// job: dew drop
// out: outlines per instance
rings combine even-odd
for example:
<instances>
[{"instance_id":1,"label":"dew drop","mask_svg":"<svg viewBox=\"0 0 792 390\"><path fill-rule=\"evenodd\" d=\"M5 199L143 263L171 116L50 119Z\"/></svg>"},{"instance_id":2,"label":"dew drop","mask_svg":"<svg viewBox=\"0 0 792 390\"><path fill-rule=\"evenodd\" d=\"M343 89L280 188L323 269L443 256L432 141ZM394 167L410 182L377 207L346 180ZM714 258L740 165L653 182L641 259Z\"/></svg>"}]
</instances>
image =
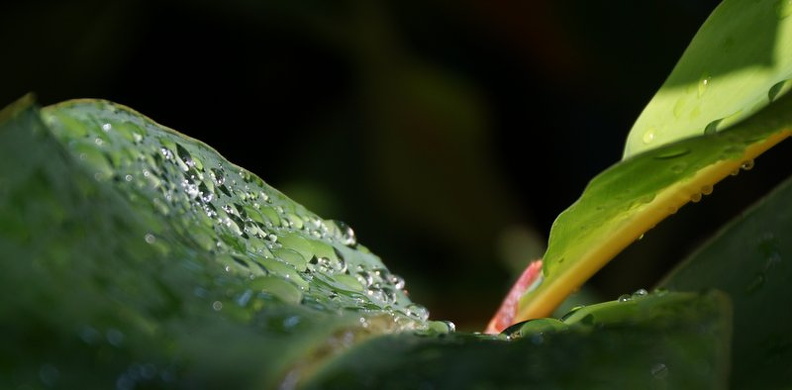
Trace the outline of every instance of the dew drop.
<instances>
[{"instance_id":1,"label":"dew drop","mask_svg":"<svg viewBox=\"0 0 792 390\"><path fill-rule=\"evenodd\" d=\"M706 92L708 88L711 84L711 77L708 73L704 73L706 74L703 74L698 84L698 97L702 97L702 95Z\"/></svg>"},{"instance_id":2,"label":"dew drop","mask_svg":"<svg viewBox=\"0 0 792 390\"><path fill-rule=\"evenodd\" d=\"M665 379L668 375L669 371L667 366L665 364L661 363L656 363L658 364L653 365L650 371L652 376L657 379Z\"/></svg>"},{"instance_id":3,"label":"dew drop","mask_svg":"<svg viewBox=\"0 0 792 390\"><path fill-rule=\"evenodd\" d=\"M769 89L768 94L768 98L770 102L773 102L788 92L792 87L792 80L785 80L780 82L779 82L774 85ZM792 12L792 6L787 8ZM786 0L791 2L792 0Z\"/></svg>"},{"instance_id":4,"label":"dew drop","mask_svg":"<svg viewBox=\"0 0 792 390\"><path fill-rule=\"evenodd\" d=\"M173 158L173 154L171 150L165 147L161 147L160 151L165 159L168 160L172 160Z\"/></svg>"},{"instance_id":5,"label":"dew drop","mask_svg":"<svg viewBox=\"0 0 792 390\"><path fill-rule=\"evenodd\" d=\"M678 174L683 172L686 168L687 167L687 163L683 162L679 162L674 164L668 169L670 169L672 173Z\"/></svg>"},{"instance_id":6,"label":"dew drop","mask_svg":"<svg viewBox=\"0 0 792 390\"><path fill-rule=\"evenodd\" d=\"M393 283L394 288L398 290L403 290L405 287L405 280L401 277L397 275L391 275L390 282L392 285Z\"/></svg>"},{"instance_id":7,"label":"dew drop","mask_svg":"<svg viewBox=\"0 0 792 390\"><path fill-rule=\"evenodd\" d=\"M284 328L286 329L290 329L296 327L301 322L301 318L299 316L293 315L295 316L290 316L284 319L282 323Z\"/></svg>"},{"instance_id":8,"label":"dew drop","mask_svg":"<svg viewBox=\"0 0 792 390\"><path fill-rule=\"evenodd\" d=\"M145 242L149 244L153 244L156 242L156 238L153 234L149 233L147 234L145 234L144 238Z\"/></svg>"},{"instance_id":9,"label":"dew drop","mask_svg":"<svg viewBox=\"0 0 792 390\"><path fill-rule=\"evenodd\" d=\"M429 311L424 307L420 305L412 303L406 307L406 315L416 318L421 321L426 321L429 316Z\"/></svg>"},{"instance_id":10,"label":"dew drop","mask_svg":"<svg viewBox=\"0 0 792 390\"><path fill-rule=\"evenodd\" d=\"M563 321L567 319L573 315L577 311L586 307L585 305L577 305L573 307L559 319L562 321Z\"/></svg>"},{"instance_id":11,"label":"dew drop","mask_svg":"<svg viewBox=\"0 0 792 390\"><path fill-rule=\"evenodd\" d=\"M372 278L370 273L365 271L361 271L356 274L356 277L359 282L365 287L371 286L373 283L373 278Z\"/></svg>"},{"instance_id":12,"label":"dew drop","mask_svg":"<svg viewBox=\"0 0 792 390\"><path fill-rule=\"evenodd\" d=\"M670 159L678 157L683 156L690 153L690 149L684 148L662 148L664 149L654 156L655 159L665 160L666 159Z\"/></svg>"},{"instance_id":13,"label":"dew drop","mask_svg":"<svg viewBox=\"0 0 792 390\"><path fill-rule=\"evenodd\" d=\"M761 289L765 282L765 276L761 273L757 273L756 275L746 287L745 292L749 294L752 294L756 292Z\"/></svg>"},{"instance_id":14,"label":"dew drop","mask_svg":"<svg viewBox=\"0 0 792 390\"><path fill-rule=\"evenodd\" d=\"M340 237L341 243L345 245L350 247L354 247L357 243L357 239L354 230L348 225L345 222L336 220L334 222L337 226L340 232Z\"/></svg>"},{"instance_id":15,"label":"dew drop","mask_svg":"<svg viewBox=\"0 0 792 390\"><path fill-rule=\"evenodd\" d=\"M101 129L106 132L110 131L112 129L112 125L109 123L105 123L101 125Z\"/></svg>"},{"instance_id":16,"label":"dew drop","mask_svg":"<svg viewBox=\"0 0 792 390\"><path fill-rule=\"evenodd\" d=\"M111 345L116 347L120 347L124 340L125 336L122 332L116 329L112 328L107 331L105 335L107 340Z\"/></svg>"},{"instance_id":17,"label":"dew drop","mask_svg":"<svg viewBox=\"0 0 792 390\"><path fill-rule=\"evenodd\" d=\"M215 311L219 311L223 309L223 303L219 301L214 301L212 304L212 309Z\"/></svg>"},{"instance_id":18,"label":"dew drop","mask_svg":"<svg viewBox=\"0 0 792 390\"><path fill-rule=\"evenodd\" d=\"M703 185L700 190L703 195L709 195L713 192L714 188L712 185Z\"/></svg>"},{"instance_id":19,"label":"dew drop","mask_svg":"<svg viewBox=\"0 0 792 390\"><path fill-rule=\"evenodd\" d=\"M644 297L648 295L648 291L645 289L638 289L640 290L637 290L632 294L632 298L637 298Z\"/></svg>"},{"instance_id":20,"label":"dew drop","mask_svg":"<svg viewBox=\"0 0 792 390\"><path fill-rule=\"evenodd\" d=\"M695 193L690 195L690 200L695 203L700 201L702 198L702 194L700 193Z\"/></svg>"},{"instance_id":21,"label":"dew drop","mask_svg":"<svg viewBox=\"0 0 792 390\"><path fill-rule=\"evenodd\" d=\"M704 130L704 134L711 135L716 133L718 129L719 124L724 120L722 119L718 119L711 122L706 126Z\"/></svg>"},{"instance_id":22,"label":"dew drop","mask_svg":"<svg viewBox=\"0 0 792 390\"><path fill-rule=\"evenodd\" d=\"M60 376L60 371L54 366L50 364L43 364L39 369L39 378L44 385L50 387L55 385Z\"/></svg>"},{"instance_id":23,"label":"dew drop","mask_svg":"<svg viewBox=\"0 0 792 390\"><path fill-rule=\"evenodd\" d=\"M633 297L629 294L624 294L618 297L618 302L627 302L631 300L632 298Z\"/></svg>"},{"instance_id":24,"label":"dew drop","mask_svg":"<svg viewBox=\"0 0 792 390\"><path fill-rule=\"evenodd\" d=\"M642 140L644 144L648 144L652 142L654 140L655 136L655 129L651 128L644 133L642 137Z\"/></svg>"},{"instance_id":25,"label":"dew drop","mask_svg":"<svg viewBox=\"0 0 792 390\"><path fill-rule=\"evenodd\" d=\"M748 160L744 162L743 162L740 167L743 170L747 171L753 169L754 165L754 160Z\"/></svg>"},{"instance_id":26,"label":"dew drop","mask_svg":"<svg viewBox=\"0 0 792 390\"><path fill-rule=\"evenodd\" d=\"M189 167L193 167L195 164L190 154L184 147L179 144L176 144L176 146L177 154L182 161Z\"/></svg>"}]
</instances>

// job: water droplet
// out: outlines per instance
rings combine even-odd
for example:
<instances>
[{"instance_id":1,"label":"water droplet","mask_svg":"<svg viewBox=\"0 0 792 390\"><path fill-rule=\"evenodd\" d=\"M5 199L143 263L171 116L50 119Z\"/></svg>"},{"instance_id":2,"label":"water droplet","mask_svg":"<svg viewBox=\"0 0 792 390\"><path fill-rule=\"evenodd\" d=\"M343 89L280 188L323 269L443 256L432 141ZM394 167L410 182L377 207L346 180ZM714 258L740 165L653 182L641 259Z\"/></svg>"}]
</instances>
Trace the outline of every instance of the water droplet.
<instances>
[{"instance_id":1,"label":"water droplet","mask_svg":"<svg viewBox=\"0 0 792 390\"><path fill-rule=\"evenodd\" d=\"M655 155L654 158L662 160L676 158L690 153L690 149L684 148L670 147L672 148L664 148Z\"/></svg>"},{"instance_id":2,"label":"water droplet","mask_svg":"<svg viewBox=\"0 0 792 390\"><path fill-rule=\"evenodd\" d=\"M654 140L655 136L655 132L656 132L654 128L651 128L645 132L642 137L642 140L644 144L648 144L652 142Z\"/></svg>"},{"instance_id":3,"label":"water droplet","mask_svg":"<svg viewBox=\"0 0 792 390\"><path fill-rule=\"evenodd\" d=\"M176 148L177 154L179 157L183 162L185 164L189 167L193 167L195 164L191 155L190 154L182 145L177 143Z\"/></svg>"},{"instance_id":4,"label":"water droplet","mask_svg":"<svg viewBox=\"0 0 792 390\"><path fill-rule=\"evenodd\" d=\"M703 185L700 190L703 195L709 195L713 192L714 188L712 185Z\"/></svg>"},{"instance_id":5,"label":"water droplet","mask_svg":"<svg viewBox=\"0 0 792 390\"><path fill-rule=\"evenodd\" d=\"M405 287L405 280L401 277L397 275L391 275L390 282L392 285L393 283L394 288L398 290L403 290Z\"/></svg>"},{"instance_id":6,"label":"water droplet","mask_svg":"<svg viewBox=\"0 0 792 390\"><path fill-rule=\"evenodd\" d=\"M577 305L573 307L559 319L562 321L563 321L567 319L571 316L577 311L586 307L585 305Z\"/></svg>"},{"instance_id":7,"label":"water droplet","mask_svg":"<svg viewBox=\"0 0 792 390\"><path fill-rule=\"evenodd\" d=\"M695 203L700 201L702 198L702 194L700 193L695 193L690 195L690 200Z\"/></svg>"},{"instance_id":8,"label":"water droplet","mask_svg":"<svg viewBox=\"0 0 792 390\"><path fill-rule=\"evenodd\" d=\"M747 171L753 169L754 165L754 160L748 160L744 162L743 162L740 167L743 170Z\"/></svg>"},{"instance_id":9,"label":"water droplet","mask_svg":"<svg viewBox=\"0 0 792 390\"><path fill-rule=\"evenodd\" d=\"M687 167L687 163L683 162L679 162L670 166L669 170L670 169L672 173L678 174L684 172L684 171Z\"/></svg>"},{"instance_id":10,"label":"water droplet","mask_svg":"<svg viewBox=\"0 0 792 390\"><path fill-rule=\"evenodd\" d=\"M665 364L661 363L656 363L658 364L653 365L650 371L651 374L654 378L659 379L664 379L668 376L669 370L667 366Z\"/></svg>"},{"instance_id":11,"label":"water droplet","mask_svg":"<svg viewBox=\"0 0 792 390\"><path fill-rule=\"evenodd\" d=\"M104 142L101 138L97 137L94 139L94 143L98 146L102 146Z\"/></svg>"},{"instance_id":12,"label":"water droplet","mask_svg":"<svg viewBox=\"0 0 792 390\"><path fill-rule=\"evenodd\" d=\"M645 289L638 289L640 290L637 290L632 294L632 298L637 298L644 297L648 295L648 291Z\"/></svg>"},{"instance_id":13,"label":"water droplet","mask_svg":"<svg viewBox=\"0 0 792 390\"><path fill-rule=\"evenodd\" d=\"M711 122L706 126L704 130L704 134L710 135L716 133L718 129L719 124L724 120L722 119L718 119Z\"/></svg>"},{"instance_id":14,"label":"water droplet","mask_svg":"<svg viewBox=\"0 0 792 390\"><path fill-rule=\"evenodd\" d=\"M763 273L757 273L750 283L745 287L745 293L752 294L756 292L761 289L765 281L765 277Z\"/></svg>"},{"instance_id":15,"label":"water droplet","mask_svg":"<svg viewBox=\"0 0 792 390\"><path fill-rule=\"evenodd\" d=\"M702 97L702 95L706 92L708 88L711 84L711 77L708 73L704 73L706 74L703 74L698 84L698 97Z\"/></svg>"},{"instance_id":16,"label":"water droplet","mask_svg":"<svg viewBox=\"0 0 792 390\"><path fill-rule=\"evenodd\" d=\"M156 242L156 238L153 234L149 233L147 234L145 234L144 238L145 242L149 244L153 244Z\"/></svg>"},{"instance_id":17,"label":"water droplet","mask_svg":"<svg viewBox=\"0 0 792 390\"><path fill-rule=\"evenodd\" d=\"M618 297L618 302L627 302L631 300L632 298L633 297L629 294L624 294Z\"/></svg>"},{"instance_id":18,"label":"water droplet","mask_svg":"<svg viewBox=\"0 0 792 390\"><path fill-rule=\"evenodd\" d=\"M361 284L365 287L371 286L373 283L373 279L370 273L365 271L361 271L356 274L356 277Z\"/></svg>"},{"instance_id":19,"label":"water droplet","mask_svg":"<svg viewBox=\"0 0 792 390\"><path fill-rule=\"evenodd\" d=\"M112 129L112 125L109 123L105 123L101 125L101 129L106 132L110 131Z\"/></svg>"},{"instance_id":20,"label":"water droplet","mask_svg":"<svg viewBox=\"0 0 792 390\"><path fill-rule=\"evenodd\" d=\"M768 98L770 102L773 102L788 92L792 87L792 80L785 80L780 82L779 82L774 85L769 89L768 94Z\"/></svg>"},{"instance_id":21,"label":"water droplet","mask_svg":"<svg viewBox=\"0 0 792 390\"><path fill-rule=\"evenodd\" d=\"M424 307L418 304L412 303L406 307L405 312L408 316L413 317L421 321L426 321L429 316L429 310Z\"/></svg>"},{"instance_id":22,"label":"water droplet","mask_svg":"<svg viewBox=\"0 0 792 390\"><path fill-rule=\"evenodd\" d=\"M341 243L347 246L352 247L357 246L357 239L354 230L348 225L342 221L335 220L334 222L338 228L340 233L340 239Z\"/></svg>"},{"instance_id":23,"label":"water droplet","mask_svg":"<svg viewBox=\"0 0 792 390\"><path fill-rule=\"evenodd\" d=\"M212 309L216 311L219 311L223 309L223 303L219 301L214 301L212 304Z\"/></svg>"},{"instance_id":24,"label":"water droplet","mask_svg":"<svg viewBox=\"0 0 792 390\"><path fill-rule=\"evenodd\" d=\"M552 318L540 318L522 322L511 326L504 330L501 335L506 336L508 340L515 340L530 337L531 342L537 345L544 342L544 334L547 332L553 332L566 329L567 325L560 320ZM571 313L567 313L564 317L566 317Z\"/></svg>"},{"instance_id":25,"label":"water droplet","mask_svg":"<svg viewBox=\"0 0 792 390\"><path fill-rule=\"evenodd\" d=\"M172 160L173 158L173 152L169 149L165 147L162 147L160 150L161 153L166 160Z\"/></svg>"},{"instance_id":26,"label":"water droplet","mask_svg":"<svg viewBox=\"0 0 792 390\"><path fill-rule=\"evenodd\" d=\"M90 326L85 326L80 330L79 335L80 339L85 343L91 345L98 343L101 340L102 336L100 332L94 328Z\"/></svg>"},{"instance_id":27,"label":"water droplet","mask_svg":"<svg viewBox=\"0 0 792 390\"><path fill-rule=\"evenodd\" d=\"M50 387L54 386L60 377L60 373L58 369L54 366L50 364L43 364L39 369L39 378L44 385Z\"/></svg>"},{"instance_id":28,"label":"water droplet","mask_svg":"<svg viewBox=\"0 0 792 390\"><path fill-rule=\"evenodd\" d=\"M111 345L116 347L120 347L124 340L125 336L122 332L114 328L111 328L106 331L105 336L107 340Z\"/></svg>"},{"instance_id":29,"label":"water droplet","mask_svg":"<svg viewBox=\"0 0 792 390\"><path fill-rule=\"evenodd\" d=\"M225 176L222 170L220 169L215 168L211 168L210 170L210 174L215 182L218 186L223 185L225 182Z\"/></svg>"},{"instance_id":30,"label":"water droplet","mask_svg":"<svg viewBox=\"0 0 792 390\"><path fill-rule=\"evenodd\" d=\"M284 319L282 323L284 328L286 329L290 329L295 327L300 324L301 320L300 316L294 315L288 317Z\"/></svg>"}]
</instances>

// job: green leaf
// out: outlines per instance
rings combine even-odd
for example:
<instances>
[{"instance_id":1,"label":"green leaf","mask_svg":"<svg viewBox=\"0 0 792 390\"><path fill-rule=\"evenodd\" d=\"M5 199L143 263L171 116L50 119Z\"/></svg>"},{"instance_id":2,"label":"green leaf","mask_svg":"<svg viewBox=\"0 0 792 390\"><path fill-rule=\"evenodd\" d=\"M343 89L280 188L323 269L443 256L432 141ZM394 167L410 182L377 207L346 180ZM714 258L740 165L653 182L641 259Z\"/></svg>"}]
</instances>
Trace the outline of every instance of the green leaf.
<instances>
[{"instance_id":1,"label":"green leaf","mask_svg":"<svg viewBox=\"0 0 792 390\"><path fill-rule=\"evenodd\" d=\"M670 290L689 291L704 288L717 288L729 294L734 306L734 329L731 379L733 388L779 388L788 386L792 381L792 372L788 369L792 363L792 336L788 330L792 315L788 309L792 295L792 262L792 235L792 179L788 179L771 193L731 222L681 264L661 282L660 286Z\"/></svg>"},{"instance_id":2,"label":"green leaf","mask_svg":"<svg viewBox=\"0 0 792 390\"><path fill-rule=\"evenodd\" d=\"M630 133L623 160L595 177L586 188L580 198L557 218L552 227L544 260L544 281L534 289L523 294L515 316L517 321L549 315L562 301L628 245L689 201L697 201L712 191L715 184L727 176L752 167L754 158L790 135L792 128L792 101L788 94L792 69L792 6L786 1L724 1L702 27L665 83L636 122Z\"/></svg>"},{"instance_id":3,"label":"green leaf","mask_svg":"<svg viewBox=\"0 0 792 390\"><path fill-rule=\"evenodd\" d=\"M593 178L579 199L559 216L552 227L547 251L544 257L544 279L538 287L526 293L520 300L517 321L549 315L556 306L617 254L647 231L687 203L700 200L702 196L711 192L715 183L753 165L753 159L765 150L789 136L792 131L792 98L789 94L747 120L725 131L687 139L651 150L617 164Z\"/></svg>"},{"instance_id":4,"label":"green leaf","mask_svg":"<svg viewBox=\"0 0 792 390\"><path fill-rule=\"evenodd\" d=\"M226 161L208 146L163 127L124 106L97 100L71 101L39 109L28 96L0 113L0 246L4 270L0 275L3 349L0 353L0 387L132 388L144 386L167 387L177 383L185 387L266 388L299 376L314 364L353 343L379 333L428 328L427 310L406 298L402 279L390 273L380 260L357 242L351 229L343 223L323 219L295 203L251 173Z\"/></svg>"},{"instance_id":5,"label":"green leaf","mask_svg":"<svg viewBox=\"0 0 792 390\"><path fill-rule=\"evenodd\" d=\"M756 1L726 0L721 3L704 23L667 79L634 123L625 146L624 159L684 138L719 131L752 115L788 91L792 85L792 17L792 3L785 0L766 0Z\"/></svg>"},{"instance_id":6,"label":"green leaf","mask_svg":"<svg viewBox=\"0 0 792 390\"><path fill-rule=\"evenodd\" d=\"M729 363L730 321L730 305L727 297L719 292L711 291L701 295L693 293L662 293L595 305L575 311L564 322L552 319L533 320L516 326L499 336L471 334L444 334L434 337L403 333L370 339L321 367L305 388L381 388L385 389L424 388L450 389L471 388L553 388L561 389L670 388L725 389Z\"/></svg>"}]
</instances>

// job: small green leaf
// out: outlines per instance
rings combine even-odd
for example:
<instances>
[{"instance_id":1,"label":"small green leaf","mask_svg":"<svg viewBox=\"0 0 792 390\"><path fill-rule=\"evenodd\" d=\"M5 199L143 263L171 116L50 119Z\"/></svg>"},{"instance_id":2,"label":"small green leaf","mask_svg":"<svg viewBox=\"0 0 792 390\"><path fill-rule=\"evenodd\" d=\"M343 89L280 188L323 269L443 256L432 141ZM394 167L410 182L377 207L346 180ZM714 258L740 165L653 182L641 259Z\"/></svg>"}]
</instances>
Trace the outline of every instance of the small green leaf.
<instances>
[{"instance_id":1,"label":"small green leaf","mask_svg":"<svg viewBox=\"0 0 792 390\"><path fill-rule=\"evenodd\" d=\"M591 276L622 250L636 240L645 232L689 202L694 202L713 191L715 183L752 165L755 157L792 134L792 94L780 99L752 117L725 131L686 139L651 150L617 164L598 175L591 181L579 199L556 219L551 230L547 252L544 257L544 280L537 288L526 293L520 300L517 321L548 316L563 299L578 288Z\"/></svg>"}]
</instances>

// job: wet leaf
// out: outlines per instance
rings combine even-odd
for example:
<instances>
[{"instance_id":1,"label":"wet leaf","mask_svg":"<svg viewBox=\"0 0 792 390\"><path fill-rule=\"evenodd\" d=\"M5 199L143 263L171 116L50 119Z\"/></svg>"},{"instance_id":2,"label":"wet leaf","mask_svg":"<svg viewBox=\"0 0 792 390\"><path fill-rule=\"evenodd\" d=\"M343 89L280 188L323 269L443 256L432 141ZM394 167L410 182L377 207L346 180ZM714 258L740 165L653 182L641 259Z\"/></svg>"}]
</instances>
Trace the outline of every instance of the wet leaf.
<instances>
[{"instance_id":1,"label":"wet leaf","mask_svg":"<svg viewBox=\"0 0 792 390\"><path fill-rule=\"evenodd\" d=\"M792 236L792 179L788 179L763 199L732 221L669 274L659 285L673 291L692 291L704 288L717 288L729 294L734 306L734 328L731 379L733 388L777 388L786 386L792 382L792 374L788 369L792 361L792 337L788 331L792 315L787 308L792 298L792 262Z\"/></svg>"},{"instance_id":2,"label":"wet leaf","mask_svg":"<svg viewBox=\"0 0 792 390\"><path fill-rule=\"evenodd\" d=\"M230 163L204 144L172 131L123 106L99 100L69 101L40 110L29 96L0 112L0 247L4 269L0 278L4 296L0 308L3 320L0 387L41 386L116 388L179 385L189 387L271 387L309 369L316 362L374 334L427 328L428 311L405 297L403 280L390 273L379 259L356 241L351 229L343 223L323 219L292 201L248 171Z\"/></svg>"},{"instance_id":3,"label":"wet leaf","mask_svg":"<svg viewBox=\"0 0 792 390\"><path fill-rule=\"evenodd\" d=\"M452 389L467 388L555 388L563 389L664 388L727 388L726 377L728 373L730 329L730 305L726 295L713 291L700 295L696 293L654 294L634 299L628 302L609 302L577 310L568 320L540 319L517 325L502 335L458 334L453 333L434 335L397 334L371 339L323 366L304 388L381 388L385 389L418 388Z\"/></svg>"},{"instance_id":4,"label":"wet leaf","mask_svg":"<svg viewBox=\"0 0 792 390\"><path fill-rule=\"evenodd\" d=\"M625 159L638 154L688 137L718 132L752 115L780 97L792 88L792 17L792 4L785 0L772 0L752 1L728 0L721 3L700 28L670 75L634 123L626 143L624 154Z\"/></svg>"},{"instance_id":5,"label":"wet leaf","mask_svg":"<svg viewBox=\"0 0 792 390\"><path fill-rule=\"evenodd\" d=\"M579 200L558 216L552 227L544 260L544 280L537 288L524 294L518 306L516 320L547 316L571 293L627 246L686 203L698 201L712 191L715 184L728 176L751 168L756 157L792 133L792 100L785 94L789 87L787 80L792 72L792 18L788 18L790 6L787 1L767 1L753 2L725 1L713 13L693 40L669 78L636 122L627 142L624 159L594 178L585 189ZM707 74L702 81L691 81L694 74ZM674 108L695 111L681 116ZM775 48L771 57L767 55L766 45ZM704 131L711 122L715 124Z\"/></svg>"}]
</instances>

